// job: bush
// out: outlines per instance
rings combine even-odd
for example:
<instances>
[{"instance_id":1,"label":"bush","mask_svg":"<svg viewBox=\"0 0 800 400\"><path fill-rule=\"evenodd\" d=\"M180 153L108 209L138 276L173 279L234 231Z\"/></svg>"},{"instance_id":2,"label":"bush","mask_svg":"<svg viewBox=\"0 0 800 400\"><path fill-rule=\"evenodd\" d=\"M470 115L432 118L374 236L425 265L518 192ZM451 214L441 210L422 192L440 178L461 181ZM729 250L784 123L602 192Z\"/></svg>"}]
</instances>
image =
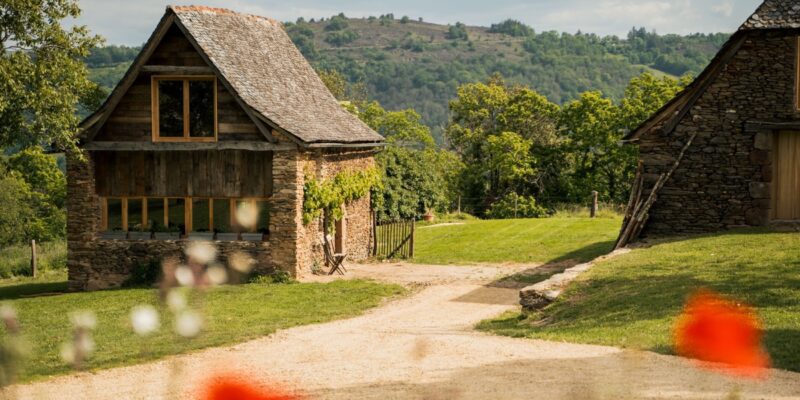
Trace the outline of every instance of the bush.
<instances>
[{"instance_id":1,"label":"bush","mask_svg":"<svg viewBox=\"0 0 800 400\"><path fill-rule=\"evenodd\" d=\"M248 283L253 284L293 284L298 282L291 277L291 276L287 271L277 270L272 273L268 275L256 275L252 277L248 280Z\"/></svg>"},{"instance_id":2,"label":"bush","mask_svg":"<svg viewBox=\"0 0 800 400\"><path fill-rule=\"evenodd\" d=\"M493 203L489 208L486 214L487 218L496 219L525 218L539 218L547 215L547 210L537 204L534 196L520 196L513 192L506 195L501 199Z\"/></svg>"},{"instance_id":3,"label":"bush","mask_svg":"<svg viewBox=\"0 0 800 400\"><path fill-rule=\"evenodd\" d=\"M359 36L356 32L349 30L342 31L332 32L326 36L325 41L330 44L334 46L342 46L350 43L356 40Z\"/></svg>"},{"instance_id":4,"label":"bush","mask_svg":"<svg viewBox=\"0 0 800 400\"><path fill-rule=\"evenodd\" d=\"M337 31L341 31L347 28L349 25L347 18L341 15L338 15L331 18L329 23L326 25L325 30L332 32Z\"/></svg>"},{"instance_id":5,"label":"bush","mask_svg":"<svg viewBox=\"0 0 800 400\"><path fill-rule=\"evenodd\" d=\"M156 260L152 260L150 261L136 264L131 272L131 275L122 286L129 287L139 287L141 286L148 287L153 285L160 280L162 272L161 264Z\"/></svg>"},{"instance_id":6,"label":"bush","mask_svg":"<svg viewBox=\"0 0 800 400\"><path fill-rule=\"evenodd\" d=\"M530 27L519 21L511 19L509 19L497 24L492 24L489 30L490 33L500 33L508 35L515 37L525 37L534 35L534 30Z\"/></svg>"},{"instance_id":7,"label":"bush","mask_svg":"<svg viewBox=\"0 0 800 400\"><path fill-rule=\"evenodd\" d=\"M449 26L448 31L446 34L446 39L457 40L469 40L467 29L466 31L466 25L458 21L455 25Z\"/></svg>"}]
</instances>

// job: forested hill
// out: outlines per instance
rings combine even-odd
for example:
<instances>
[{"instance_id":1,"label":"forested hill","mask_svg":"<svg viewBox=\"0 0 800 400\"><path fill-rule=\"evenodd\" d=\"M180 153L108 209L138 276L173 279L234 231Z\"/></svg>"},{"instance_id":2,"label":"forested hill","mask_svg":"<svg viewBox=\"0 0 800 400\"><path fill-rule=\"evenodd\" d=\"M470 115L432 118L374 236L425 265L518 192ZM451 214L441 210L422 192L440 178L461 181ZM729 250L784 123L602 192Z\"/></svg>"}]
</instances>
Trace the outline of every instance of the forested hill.
<instances>
[{"instance_id":1,"label":"forested hill","mask_svg":"<svg viewBox=\"0 0 800 400\"><path fill-rule=\"evenodd\" d=\"M352 82L364 82L369 98L377 100L388 109L412 108L422 114L424 122L433 128L435 133L447 123L448 101L455 97L457 86L466 82L483 81L495 72L502 74L508 82L530 86L556 103L568 101L585 91L599 90L615 99L620 97L630 79L644 71L679 76L687 73L698 74L727 39L728 34L662 35L635 28L624 38L578 33L537 32L532 28L514 21L505 21L488 28L467 26L462 24L440 25L389 15L352 20L341 15L321 20L300 20L285 25L293 40L317 69L336 69ZM87 61L92 69L92 78L110 88L121 76L137 50L112 46L96 51Z\"/></svg>"}]
</instances>

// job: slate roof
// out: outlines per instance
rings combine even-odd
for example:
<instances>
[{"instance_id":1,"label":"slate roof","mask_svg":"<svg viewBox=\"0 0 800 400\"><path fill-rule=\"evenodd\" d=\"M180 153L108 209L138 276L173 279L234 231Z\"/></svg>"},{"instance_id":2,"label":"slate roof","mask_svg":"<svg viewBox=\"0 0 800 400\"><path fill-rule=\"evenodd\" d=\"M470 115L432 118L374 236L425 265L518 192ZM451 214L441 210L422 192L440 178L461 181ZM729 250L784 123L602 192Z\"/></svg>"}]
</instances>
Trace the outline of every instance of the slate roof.
<instances>
[{"instance_id":1,"label":"slate roof","mask_svg":"<svg viewBox=\"0 0 800 400\"><path fill-rule=\"evenodd\" d=\"M303 144L341 144L346 145L384 142L384 138L342 107L293 43L279 22L268 18L234 12L226 9L197 6L168 6L165 15L151 40L143 47L142 54L158 45L158 32L173 19L211 64L235 95L252 111L295 138ZM85 129L104 119L102 114L111 112L144 61L141 53L129 71L101 109L82 124Z\"/></svg>"},{"instance_id":2,"label":"slate roof","mask_svg":"<svg viewBox=\"0 0 800 400\"><path fill-rule=\"evenodd\" d=\"M663 129L667 126L673 128L680 119L685 116L694 103L713 81L730 59L738 50L745 38L754 31L770 29L789 29L800 28L800 0L765 0L731 38L727 41L705 69L693 82L655 113L646 121L623 137L623 142L630 142L638 140L643 134L655 128Z\"/></svg>"},{"instance_id":3,"label":"slate roof","mask_svg":"<svg viewBox=\"0 0 800 400\"><path fill-rule=\"evenodd\" d=\"M746 22L741 26L740 30L771 29L781 29L800 28L800 1L796 0L766 0Z\"/></svg>"}]
</instances>

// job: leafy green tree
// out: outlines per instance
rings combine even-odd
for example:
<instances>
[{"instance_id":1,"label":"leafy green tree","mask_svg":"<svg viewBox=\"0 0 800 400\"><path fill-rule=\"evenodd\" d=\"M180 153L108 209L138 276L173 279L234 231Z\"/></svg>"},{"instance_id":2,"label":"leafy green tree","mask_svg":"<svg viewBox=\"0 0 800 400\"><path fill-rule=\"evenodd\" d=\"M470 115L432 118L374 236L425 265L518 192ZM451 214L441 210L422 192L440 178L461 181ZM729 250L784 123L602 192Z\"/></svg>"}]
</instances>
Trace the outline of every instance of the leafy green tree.
<instances>
[{"instance_id":1,"label":"leafy green tree","mask_svg":"<svg viewBox=\"0 0 800 400\"><path fill-rule=\"evenodd\" d=\"M26 242L32 239L40 241L45 241L63 238L65 234L66 218L65 211L51 202L50 196L33 189L20 172L10 169L4 165L0 165L0 189L0 207L3 211L0 215L0 246Z\"/></svg>"},{"instance_id":2,"label":"leafy green tree","mask_svg":"<svg viewBox=\"0 0 800 400\"><path fill-rule=\"evenodd\" d=\"M81 104L88 108L95 108L101 99L99 88L87 78L87 72L83 59L89 55L90 49L102 42L99 37L90 35L86 26L75 26L66 30L61 23L64 19L78 17L81 12L75 0L16 0L1 2L0 7L0 146L21 148L36 145L54 145L60 149L75 150L78 119L76 109Z\"/></svg>"},{"instance_id":3,"label":"leafy green tree","mask_svg":"<svg viewBox=\"0 0 800 400\"><path fill-rule=\"evenodd\" d=\"M467 209L482 216L491 204L513 191L519 194L535 195L542 192L547 184L545 177L551 174L556 175L551 169L539 167L549 165L551 160L557 153L558 138L556 129L559 107L529 88L506 85L501 76L494 76L488 82L462 85L458 90L458 97L450 103L452 119L445 133L450 145L467 165L460 179Z\"/></svg>"},{"instance_id":4,"label":"leafy green tree","mask_svg":"<svg viewBox=\"0 0 800 400\"><path fill-rule=\"evenodd\" d=\"M29 148L10 157L7 162L9 170L18 172L27 182L32 190L40 194L46 198L48 203L52 204L55 208L60 209L65 208L66 192L66 179L64 174L59 167L55 158L51 156L44 154L41 148Z\"/></svg>"},{"instance_id":5,"label":"leafy green tree","mask_svg":"<svg viewBox=\"0 0 800 400\"><path fill-rule=\"evenodd\" d=\"M523 37L532 36L535 34L534 30L530 27L519 21L511 19L508 19L503 22L491 25L489 32L494 33L500 33L508 35L515 37Z\"/></svg>"},{"instance_id":6,"label":"leafy green tree","mask_svg":"<svg viewBox=\"0 0 800 400\"><path fill-rule=\"evenodd\" d=\"M455 25L450 25L446 34L446 39L457 40L469 40L469 36L466 27L466 25L457 21Z\"/></svg>"}]
</instances>

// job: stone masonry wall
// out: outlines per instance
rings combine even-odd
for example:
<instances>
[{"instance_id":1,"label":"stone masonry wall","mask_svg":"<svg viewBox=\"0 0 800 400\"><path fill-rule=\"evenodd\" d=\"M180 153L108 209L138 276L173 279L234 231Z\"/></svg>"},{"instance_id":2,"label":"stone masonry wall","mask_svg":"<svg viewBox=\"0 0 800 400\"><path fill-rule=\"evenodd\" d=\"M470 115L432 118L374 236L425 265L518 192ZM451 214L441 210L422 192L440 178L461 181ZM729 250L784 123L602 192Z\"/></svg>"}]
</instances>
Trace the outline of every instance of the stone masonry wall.
<instances>
[{"instance_id":1,"label":"stone masonry wall","mask_svg":"<svg viewBox=\"0 0 800 400\"><path fill-rule=\"evenodd\" d=\"M83 290L92 273L94 256L94 249L93 245L100 222L100 202L96 194L94 180L94 163L87 153L82 161L77 154L68 154L66 158L67 193L66 200L67 222L68 276L69 290Z\"/></svg>"},{"instance_id":2,"label":"stone masonry wall","mask_svg":"<svg viewBox=\"0 0 800 400\"><path fill-rule=\"evenodd\" d=\"M344 245L347 258L345 262L363 260L371 257L372 239L372 225L371 202L369 194L364 197L346 205L344 222L345 232L345 240ZM310 154L305 167L307 171L313 171L317 179L323 180L333 178L337 173L347 170L351 171L367 169L375 165L374 150L359 150L357 151L318 151ZM304 264L310 266L316 264L324 267L323 231L321 221L314 221L305 227L307 242L306 247L310 251L303 256L308 257Z\"/></svg>"},{"instance_id":3,"label":"stone masonry wall","mask_svg":"<svg viewBox=\"0 0 800 400\"><path fill-rule=\"evenodd\" d=\"M659 193L657 201L650 210L650 218L642 234L700 233L747 225L754 226L767 224L769 220L772 172L771 163L772 132L752 128L754 121L780 122L800 122L800 116L795 109L796 52L797 34L777 33L755 33L748 38L741 48L680 123L672 134L665 136L658 131L647 132L640 140L640 157L644 163L645 191L646 195L659 175L669 170L689 137L696 132L697 136L673 176Z\"/></svg>"}]
</instances>

